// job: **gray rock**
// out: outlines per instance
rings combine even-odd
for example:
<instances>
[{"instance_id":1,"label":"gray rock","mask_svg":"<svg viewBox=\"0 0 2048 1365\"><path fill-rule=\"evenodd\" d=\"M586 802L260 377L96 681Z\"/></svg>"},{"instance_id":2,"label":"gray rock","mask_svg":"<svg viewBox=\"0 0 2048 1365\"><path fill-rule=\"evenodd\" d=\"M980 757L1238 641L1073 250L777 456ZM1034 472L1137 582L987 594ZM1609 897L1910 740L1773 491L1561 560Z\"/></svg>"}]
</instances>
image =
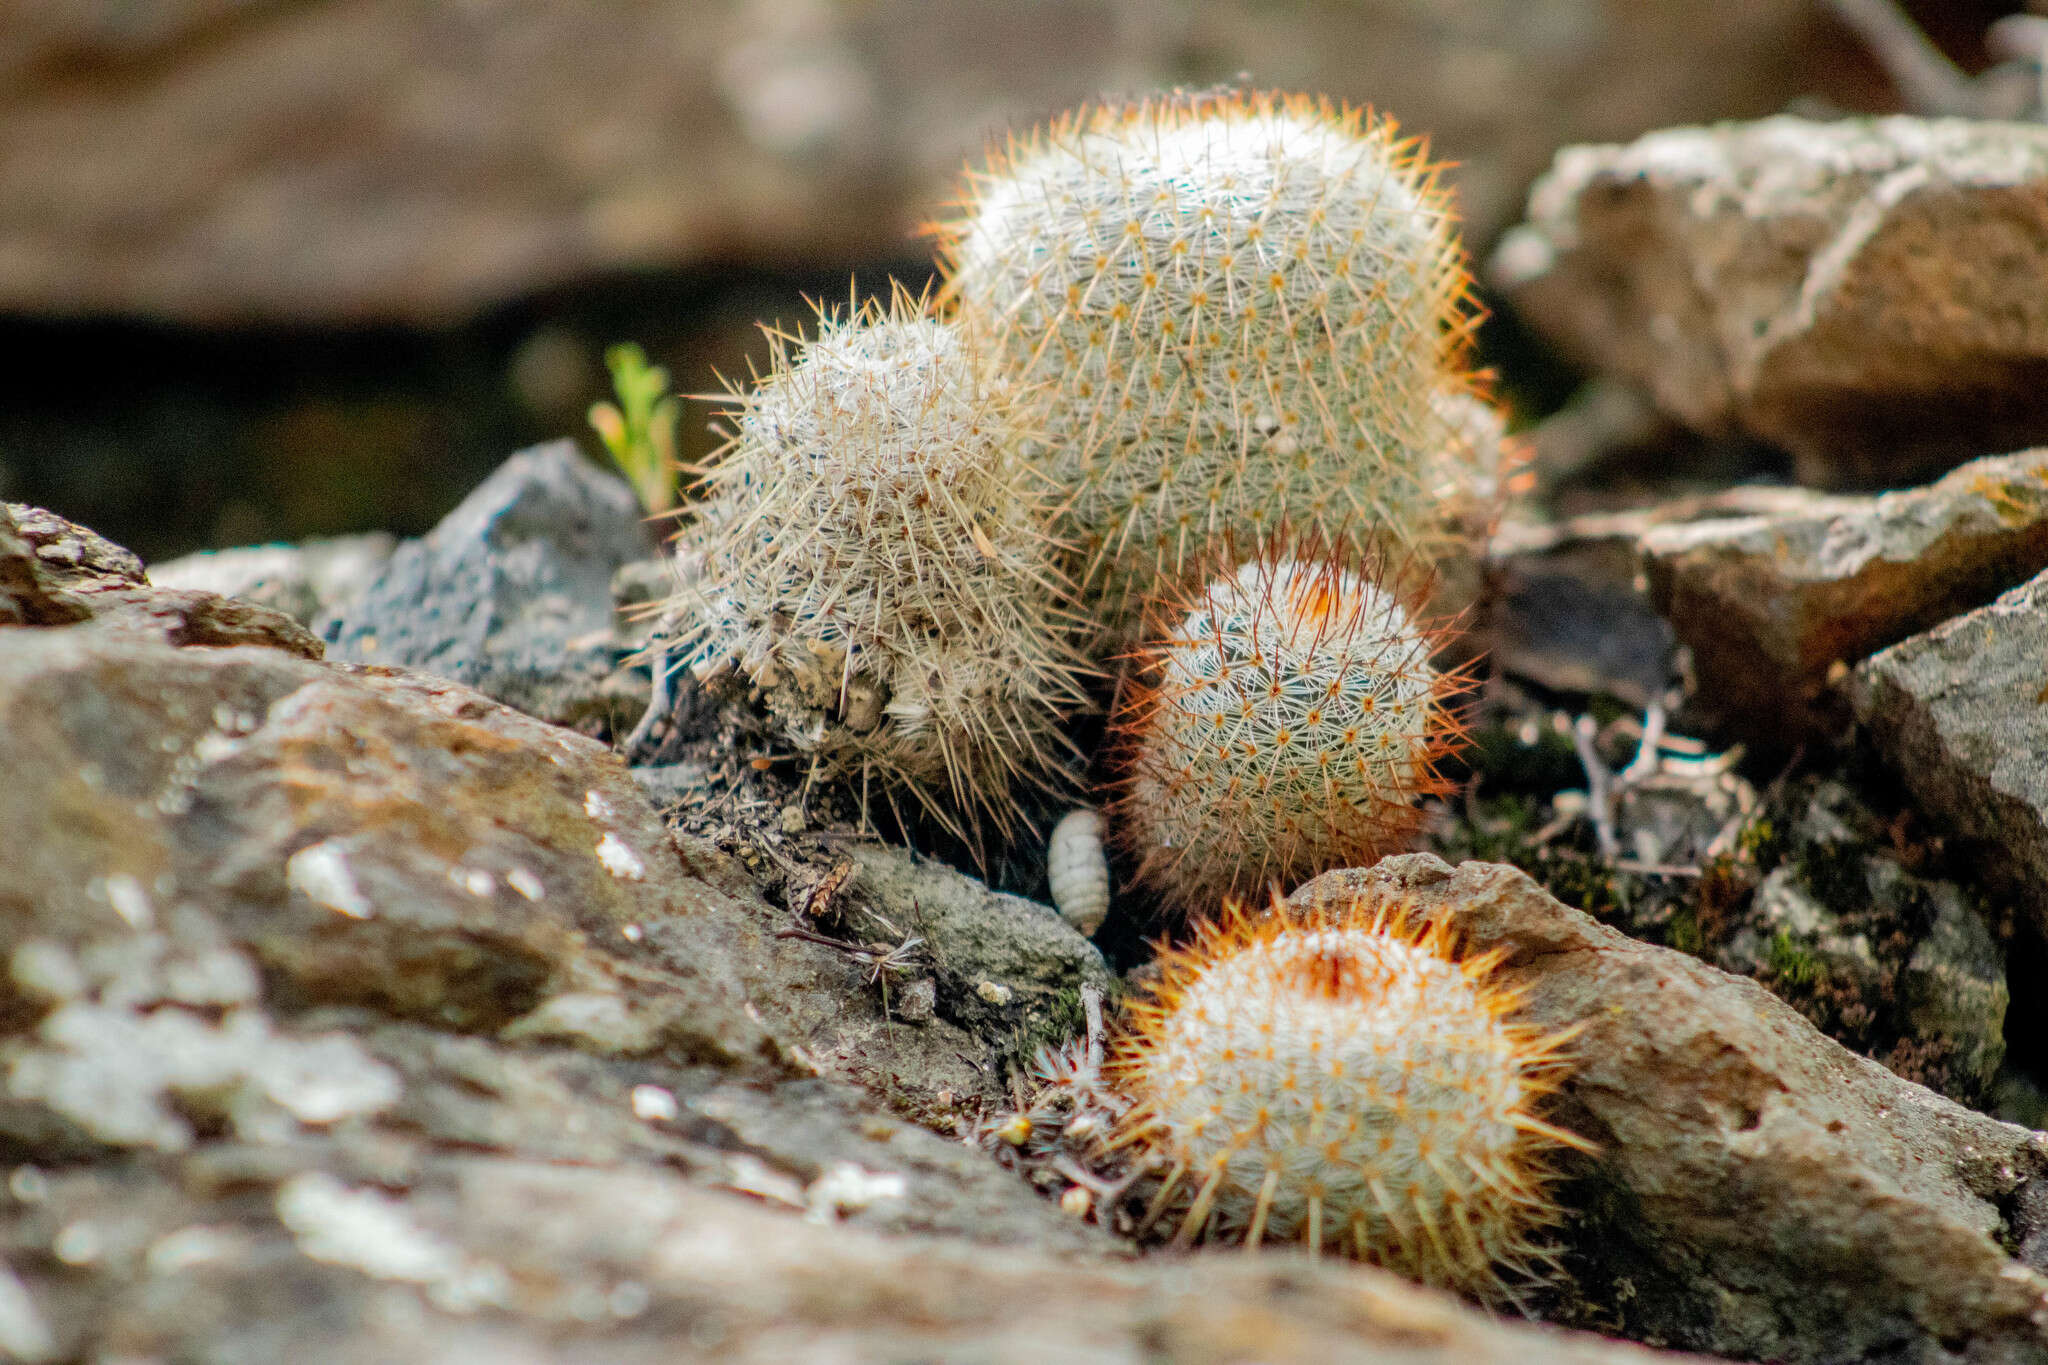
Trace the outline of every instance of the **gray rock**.
<instances>
[{"instance_id":1,"label":"gray rock","mask_svg":"<svg viewBox=\"0 0 2048 1365\"><path fill-rule=\"evenodd\" d=\"M1856 667L1849 683L1857 717L1931 820L1966 840L1992 882L2043 929L2048 924L2048 753L2048 573L2043 573L1974 611L1883 650Z\"/></svg>"},{"instance_id":2,"label":"gray rock","mask_svg":"<svg viewBox=\"0 0 2048 1365\"><path fill-rule=\"evenodd\" d=\"M562 441L515 454L423 539L401 544L382 573L357 599L322 617L316 628L340 659L421 668L462 683L543 718L566 724L611 711L612 696L604 688L619 651L612 630L611 580L620 568L651 553L652 541L629 487L583 458L572 442Z\"/></svg>"},{"instance_id":3,"label":"gray rock","mask_svg":"<svg viewBox=\"0 0 2048 1365\"><path fill-rule=\"evenodd\" d=\"M402 1173L282 1162L240 1173L234 1191L192 1191L133 1167L41 1173L0 1250L22 1270L23 1295L63 1357L249 1361L300 1359L334 1365L487 1365L646 1365L682 1361L777 1365L796 1361L1149 1362L1202 1365L1254 1359L1279 1365L1646 1365L1673 1357L1493 1317L1369 1269L1276 1256L1209 1255L1132 1264L1047 1249L974 1246L957 1239L882 1235L858 1224L893 1202L895 1168L845 1164L809 1182L736 1167L731 1180L753 1198L705 1187L654 1161L594 1167L456 1149Z\"/></svg>"},{"instance_id":4,"label":"gray rock","mask_svg":"<svg viewBox=\"0 0 2048 1365\"><path fill-rule=\"evenodd\" d=\"M1530 194L1528 223L1505 238L1490 267L1519 313L1584 364L1640 382L1665 410L1704 433L1745 432L1793 452L1801 482L1830 487L1882 487L1920 480L1968 458L2048 442L2048 305L2037 285L2048 265L2048 126L1897 117L1821 123L1781 116L1757 122L1660 131L1630 144L1568 147Z\"/></svg>"},{"instance_id":5,"label":"gray rock","mask_svg":"<svg viewBox=\"0 0 2048 1365\"><path fill-rule=\"evenodd\" d=\"M923 936L932 958L939 1013L987 1037L1013 1037L1012 1051L1028 1056L1038 1042L1060 1043L1081 1032L1080 989L1090 985L1110 997L1117 985L1099 949L1048 905L989 889L981 883L935 861L898 849L865 844L849 851L860 870L856 888L905 931Z\"/></svg>"},{"instance_id":6,"label":"gray rock","mask_svg":"<svg viewBox=\"0 0 2048 1365\"><path fill-rule=\"evenodd\" d=\"M343 606L361 592L382 571L398 543L389 533L378 533L310 540L294 545L265 545L199 552L151 566L148 579L158 587L205 590L273 608L310 627L323 611Z\"/></svg>"},{"instance_id":7,"label":"gray rock","mask_svg":"<svg viewBox=\"0 0 2048 1365\"><path fill-rule=\"evenodd\" d=\"M1481 625L1489 656L1505 670L1556 692L1612 695L1639 709L1664 692L1673 675L1672 632L1649 602L1640 584L1633 533L1641 524L1631 518L1589 517L1550 525L1509 524L1493 536L1489 553L1494 589Z\"/></svg>"},{"instance_id":8,"label":"gray rock","mask_svg":"<svg viewBox=\"0 0 2048 1365\"><path fill-rule=\"evenodd\" d=\"M1506 950L1506 967L1525 989L1523 1018L1542 1028L1579 1026L1554 1119L1602 1146L1599 1157L1574 1161L1572 1191L1583 1220L1571 1233L1571 1261L1582 1293L1613 1308L1628 1335L1739 1358L1793 1361L2023 1361L2048 1354L2048 1280L2007 1253L2037 1229L2018 1211L2025 1191L2048 1188L2048 1138L1960 1107L1839 1046L1754 982L1724 973L1684 954L1632 940L1549 897L1519 870L1474 862L1453 870L1430 854L1390 857L1372 870L1329 873L1294 894L1297 906L1361 896L1408 896L1423 914L1446 916L1474 951Z\"/></svg>"},{"instance_id":9,"label":"gray rock","mask_svg":"<svg viewBox=\"0 0 2048 1365\"><path fill-rule=\"evenodd\" d=\"M2048 448L1973 461L1929 486L1867 498L1800 494L1800 501L1773 511L1651 527L1640 538L1652 598L1693 653L1699 705L1723 728L1774 748L1841 733L1849 712L1830 676L1884 647L1988 600L2048 566Z\"/></svg>"},{"instance_id":10,"label":"gray rock","mask_svg":"<svg viewBox=\"0 0 2048 1365\"><path fill-rule=\"evenodd\" d=\"M177 645L266 646L309 658L321 657L322 643L291 618L270 608L196 588L159 588L148 585L140 559L126 549L45 510L20 504L0 504L0 626L52 626L94 621L102 628Z\"/></svg>"}]
</instances>

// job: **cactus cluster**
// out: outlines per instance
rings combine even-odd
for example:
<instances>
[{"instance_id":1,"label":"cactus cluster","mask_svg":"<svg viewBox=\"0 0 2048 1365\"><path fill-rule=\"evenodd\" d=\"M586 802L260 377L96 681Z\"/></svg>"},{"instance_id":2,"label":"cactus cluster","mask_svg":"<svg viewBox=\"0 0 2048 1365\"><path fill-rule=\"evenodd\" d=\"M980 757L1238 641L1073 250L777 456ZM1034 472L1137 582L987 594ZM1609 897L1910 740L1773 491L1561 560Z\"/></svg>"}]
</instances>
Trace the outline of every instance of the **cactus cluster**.
<instances>
[{"instance_id":1,"label":"cactus cluster","mask_svg":"<svg viewBox=\"0 0 2048 1365\"><path fill-rule=\"evenodd\" d=\"M1436 172L1387 122L1311 99L1234 94L1173 96L1082 111L1015 146L970 180L960 216L943 225L950 300L1014 374L1032 381L1057 480L1069 491L1060 532L1083 556L1077 568L1093 614L1111 639L1128 630L1155 586L1177 584L1223 535L1249 537L1284 523L1326 532L1366 523L1411 546L1432 530L1431 467L1451 435L1433 394L1455 364L1470 318L1467 283Z\"/></svg>"},{"instance_id":2,"label":"cactus cluster","mask_svg":"<svg viewBox=\"0 0 2048 1365\"><path fill-rule=\"evenodd\" d=\"M811 338L776 335L768 372L731 396L731 430L681 540L680 648L699 678L739 689L824 771L911 798L961 833L1019 816L1024 783L1060 784L1068 716L1088 704L1087 675L1135 657L1113 725L1110 824L1156 892L1197 924L1123 1042L1114 1073L1131 1101L1123 1141L1169 1169L1154 1212L1179 1207L1181 1239L1296 1240L1349 1252L1472 1293L1494 1291L1542 1259L1548 1151L1578 1142L1535 1116L1563 1040L1517 1025L1493 958L1460 961L1443 931L1363 908L1315 920L1243 914L1229 898L1380 856L1411 837L1457 725L1448 705L1464 679L1433 664L1449 630L1418 618L1417 578L1387 564L1430 564L1481 526L1501 469L1498 427L1461 362L1473 311L1436 172L1382 120L1306 98L1184 94L1077 113L990 162L947 225L940 306L908 297L822 316ZM1109 902L1101 822L1085 809L1060 823L1050 873L1064 912L1092 930ZM1388 555L1347 549L1354 530Z\"/></svg>"},{"instance_id":3,"label":"cactus cluster","mask_svg":"<svg viewBox=\"0 0 2048 1365\"><path fill-rule=\"evenodd\" d=\"M1175 609L1146 654L1140 681L1116 719L1125 779L1116 804L1121 834L1145 878L1176 904L1208 905L1279 883L1286 889L1330 868L1367 864L1404 844L1418 825L1417 799L1442 789L1435 761L1461 731L1446 702L1464 685L1462 674L1438 672L1430 658L1443 629L1420 624L1402 599L1400 579L1377 558L1309 545L1287 553L1270 546Z\"/></svg>"},{"instance_id":4,"label":"cactus cluster","mask_svg":"<svg viewBox=\"0 0 2048 1365\"><path fill-rule=\"evenodd\" d=\"M1335 1250L1483 1298L1513 1297L1549 1256L1542 1232L1559 1214L1548 1190L1557 1149L1591 1145L1543 1120L1537 1106L1553 1088L1569 1032L1546 1033L1512 1019L1519 993L1500 979L1499 953L1460 958L1442 921L1412 923L1399 905L1356 905L1303 917L1279 903L1259 918L1234 910L1201 927L1191 945L1165 953L1150 999L1132 1006L1134 1022L1112 1059L1112 1073L1134 1101L1120 1140L1151 1155L1168 1172L1148 1217L1179 1211L1178 1241L1303 1242L1313 1252Z\"/></svg>"},{"instance_id":5,"label":"cactus cluster","mask_svg":"<svg viewBox=\"0 0 2048 1365\"><path fill-rule=\"evenodd\" d=\"M1230 565L1199 605L1190 600L1227 548L1290 531L1334 547L1350 529L1423 560L1472 531L1466 490L1498 456L1461 360L1473 316L1450 216L1432 168L1388 121L1307 98L1234 93L1167 96L1072 114L975 172L945 236L941 305L908 299L823 320L814 339L778 338L767 377L734 397L735 429L684 544L697 584L682 596L688 661L701 677L744 679L788 740L832 772L907 794L957 828L1017 813L1020 782L1061 783L1063 722L1086 703L1081 675L1108 669L1162 602L1178 634L1151 651L1159 666L1143 713L1127 715L1121 831L1162 887L1205 898L1382 852L1407 832L1449 727L1427 656L1441 637L1417 629L1395 590L1340 553ZM1261 668L1279 693L1226 722ZM1314 582L1322 615L1300 609Z\"/></svg>"},{"instance_id":6,"label":"cactus cluster","mask_svg":"<svg viewBox=\"0 0 2048 1365\"><path fill-rule=\"evenodd\" d=\"M709 474L697 523L687 534L684 658L701 678L737 675L752 686L789 739L839 774L877 781L884 796L907 792L947 822L1008 821L1017 781L1041 778L1061 744L1058 717L1084 700L1063 606L1067 596L1044 531L1046 498L1010 388L988 372L962 335L900 292L890 305L823 314L811 339L776 334L766 377L731 395L732 434Z\"/></svg>"}]
</instances>

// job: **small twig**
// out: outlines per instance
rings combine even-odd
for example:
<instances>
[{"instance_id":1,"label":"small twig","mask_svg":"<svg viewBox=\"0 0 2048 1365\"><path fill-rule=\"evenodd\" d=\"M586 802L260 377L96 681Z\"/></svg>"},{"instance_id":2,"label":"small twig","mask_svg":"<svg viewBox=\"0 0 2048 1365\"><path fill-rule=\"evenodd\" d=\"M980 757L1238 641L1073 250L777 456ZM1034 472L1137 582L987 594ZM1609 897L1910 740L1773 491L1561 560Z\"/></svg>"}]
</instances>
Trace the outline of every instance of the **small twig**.
<instances>
[{"instance_id":1,"label":"small twig","mask_svg":"<svg viewBox=\"0 0 2048 1365\"><path fill-rule=\"evenodd\" d=\"M1863 39L1911 111L1926 116L1981 116L1981 101L1974 83L1934 45L1895 0L1827 0L1832 12Z\"/></svg>"},{"instance_id":2,"label":"small twig","mask_svg":"<svg viewBox=\"0 0 2048 1365\"><path fill-rule=\"evenodd\" d=\"M1661 760L1660 750L1664 742L1667 717L1661 700L1653 700L1646 711L1642 727L1642 735L1637 752L1631 761L1618 775L1618 786L1627 787L1652 775L1658 770Z\"/></svg>"},{"instance_id":3,"label":"small twig","mask_svg":"<svg viewBox=\"0 0 2048 1365\"><path fill-rule=\"evenodd\" d=\"M1703 868L1696 866L1645 862L1633 859L1617 858L1613 865L1616 870L1651 876L1684 878L1703 876Z\"/></svg>"},{"instance_id":4,"label":"small twig","mask_svg":"<svg viewBox=\"0 0 2048 1365\"><path fill-rule=\"evenodd\" d=\"M665 642L657 646L652 661L653 683L648 707L627 737L622 748L622 756L629 765L638 758L655 725L672 710L673 702L669 644Z\"/></svg>"},{"instance_id":5,"label":"small twig","mask_svg":"<svg viewBox=\"0 0 2048 1365\"><path fill-rule=\"evenodd\" d=\"M1103 998L1100 988L1092 985L1084 985L1081 989L1081 997L1086 1025L1086 1057L1091 1078L1100 1074L1105 1033L1102 1010Z\"/></svg>"},{"instance_id":6,"label":"small twig","mask_svg":"<svg viewBox=\"0 0 2048 1365\"><path fill-rule=\"evenodd\" d=\"M1612 775L1594 747L1595 723L1590 715L1581 715L1572 727L1574 745L1588 779L1587 812L1593 823L1599 851L1604 858L1614 859L1621 855L1612 806L1613 784Z\"/></svg>"}]
</instances>

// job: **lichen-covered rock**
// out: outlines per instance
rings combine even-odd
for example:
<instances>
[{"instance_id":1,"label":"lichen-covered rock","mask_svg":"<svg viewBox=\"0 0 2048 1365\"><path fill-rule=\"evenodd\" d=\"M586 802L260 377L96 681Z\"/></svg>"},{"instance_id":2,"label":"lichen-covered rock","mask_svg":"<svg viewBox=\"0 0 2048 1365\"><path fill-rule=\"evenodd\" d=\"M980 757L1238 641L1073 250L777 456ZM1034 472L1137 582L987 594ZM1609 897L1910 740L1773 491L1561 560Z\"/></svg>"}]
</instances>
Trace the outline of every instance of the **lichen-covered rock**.
<instances>
[{"instance_id":1,"label":"lichen-covered rock","mask_svg":"<svg viewBox=\"0 0 2048 1365\"><path fill-rule=\"evenodd\" d=\"M649 556L653 540L628 486L582 457L572 442L561 441L515 454L423 538L400 545L380 575L356 597L323 615L315 627L337 659L420 668L465 684L541 718L567 724L611 712L615 699L603 688L619 652L613 633L611 578L622 566Z\"/></svg>"},{"instance_id":2,"label":"lichen-covered rock","mask_svg":"<svg viewBox=\"0 0 2048 1365\"><path fill-rule=\"evenodd\" d=\"M2004 1056L2008 998L2005 958L1983 908L1963 886L1906 865L1891 835L1895 829L1844 783L1827 779L1798 779L1776 792L1748 825L1746 839L1766 873L1745 907L1722 909L1720 918L1735 920L1709 954L1718 965L1761 980L1834 1039L1883 1062L1896 1072L1968 1103L1989 1091Z\"/></svg>"},{"instance_id":3,"label":"lichen-covered rock","mask_svg":"<svg viewBox=\"0 0 2048 1365\"><path fill-rule=\"evenodd\" d=\"M243 599L281 612L310 627L321 613L350 601L381 572L397 545L392 535L380 533L313 539L294 545L262 545L199 552L150 566L148 579L159 588L195 588Z\"/></svg>"},{"instance_id":4,"label":"lichen-covered rock","mask_svg":"<svg viewBox=\"0 0 2048 1365\"><path fill-rule=\"evenodd\" d=\"M1961 837L1993 882L2044 929L2048 924L2048 731L2048 573L2043 573L1979 608L1879 652L1856 667L1849 684L1857 718L1930 819Z\"/></svg>"},{"instance_id":5,"label":"lichen-covered rock","mask_svg":"<svg viewBox=\"0 0 2048 1365\"><path fill-rule=\"evenodd\" d=\"M1800 494L1801 501L1779 510L1651 527L1640 542L1653 599L1694 655L1698 704L1732 732L1777 747L1838 734L1849 719L1846 701L1831 688L1830 671L1980 604L2048 566L2048 448L1972 461L1929 486L1867 498Z\"/></svg>"},{"instance_id":6,"label":"lichen-covered rock","mask_svg":"<svg viewBox=\"0 0 2048 1365\"><path fill-rule=\"evenodd\" d=\"M1782 116L1759 122L1663 130L1626 145L1567 147L1531 193L1528 223L1505 239L1491 267L1520 314L1582 361L1644 384L1666 410L1702 432L1743 431L1791 450L1802 482L1832 487L1881 487L1916 481L1974 456L2013 450L2048 440L2048 299L2037 286L2048 266L2048 126L1896 117L1822 123Z\"/></svg>"},{"instance_id":7,"label":"lichen-covered rock","mask_svg":"<svg viewBox=\"0 0 2048 1365\"><path fill-rule=\"evenodd\" d=\"M1486 1316L1372 1269L1238 1256L1133 1264L1075 1256L1073 1248L991 1248L933 1236L879 1236L871 1214L903 1202L889 1169L844 1162L807 1180L766 1167L741 1174L740 1161L656 1123L668 1160L594 1167L459 1150L395 1170L326 1169L289 1159L182 1188L136 1166L38 1173L0 1248L21 1273L21 1292L0 1306L26 1302L53 1358L300 1359L348 1365L514 1361L539 1365L628 1365L711 1360L739 1365L828 1360L1144 1361L1193 1365L1252 1359L1283 1365L1647 1365L1674 1357ZM731 1162L725 1183L754 1197L700 1188L675 1168Z\"/></svg>"},{"instance_id":8,"label":"lichen-covered rock","mask_svg":"<svg viewBox=\"0 0 2048 1365\"><path fill-rule=\"evenodd\" d=\"M1503 950L1506 969L1526 992L1521 1019L1540 1028L1580 1025L1555 1120L1601 1146L1598 1158L1584 1158L1577 1193L1584 1220L1570 1235L1573 1271L1589 1301L1612 1305L1629 1335L1741 1358L1812 1362L1867 1359L2021 1361L2048 1353L2048 1278L2008 1254L2035 1230L2021 1196L2048 1186L2048 1138L1965 1109L1841 1048L1760 987L1674 951L1632 940L1547 896L1520 871L1471 862L1454 871L1430 854L1385 859L1375 870L1331 873L1296 892L1294 905L1405 894L1422 914L1447 917L1474 951Z\"/></svg>"},{"instance_id":9,"label":"lichen-covered rock","mask_svg":"<svg viewBox=\"0 0 2048 1365\"><path fill-rule=\"evenodd\" d=\"M1026 1056L1038 1042L1060 1043L1080 1031L1080 991L1087 986L1112 996L1117 986L1099 949L1048 905L990 890L979 882L930 859L890 847L864 844L849 851L860 872L854 888L903 921L902 932L922 936L932 959L939 1012L983 1034L1014 1037L1016 1049Z\"/></svg>"},{"instance_id":10,"label":"lichen-covered rock","mask_svg":"<svg viewBox=\"0 0 2048 1365\"><path fill-rule=\"evenodd\" d=\"M280 611L198 588L150 587L139 557L93 532L42 509L19 504L0 504L0 626L55 626L95 620L103 629L118 630L176 645L266 645L308 658L320 658L323 646L305 628Z\"/></svg>"}]
</instances>

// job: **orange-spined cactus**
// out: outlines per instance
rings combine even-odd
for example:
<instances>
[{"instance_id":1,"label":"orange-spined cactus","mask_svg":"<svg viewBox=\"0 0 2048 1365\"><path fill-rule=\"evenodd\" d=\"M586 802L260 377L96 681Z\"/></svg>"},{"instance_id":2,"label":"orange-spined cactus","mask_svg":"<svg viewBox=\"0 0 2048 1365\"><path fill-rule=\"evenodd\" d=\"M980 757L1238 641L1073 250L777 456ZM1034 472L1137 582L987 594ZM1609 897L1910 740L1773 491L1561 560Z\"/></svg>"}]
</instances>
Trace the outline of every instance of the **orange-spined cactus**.
<instances>
[{"instance_id":1,"label":"orange-spined cactus","mask_svg":"<svg viewBox=\"0 0 2048 1365\"><path fill-rule=\"evenodd\" d=\"M1190 945L1166 951L1150 998L1136 1003L1110 1072L1133 1105L1121 1141L1152 1155L1167 1173L1147 1222L1177 1211L1180 1241L1305 1242L1312 1252L1334 1250L1483 1298L1511 1297L1549 1255L1543 1234L1559 1213L1549 1191L1556 1150L1591 1145L1541 1118L1538 1105L1556 1086L1569 1033L1548 1033L1513 1020L1519 993L1499 979L1499 953L1461 958L1441 923L1415 924L1398 905L1298 913L1279 903L1256 918L1230 906L1220 919L1201 922Z\"/></svg>"},{"instance_id":2,"label":"orange-spined cactus","mask_svg":"<svg viewBox=\"0 0 2048 1365\"><path fill-rule=\"evenodd\" d=\"M1283 523L1333 532L1342 523L1372 522L1400 545L1429 549L1431 464L1447 439L1445 417L1430 399L1443 375L1455 372L1473 314L1450 213L1433 166L1385 120L1307 97L1235 93L1167 96L1082 110L1012 147L968 180L959 216L943 225L948 295L960 318L1014 374L1034 383L1055 477L1070 493L1060 533L1081 553L1087 590L1110 637L1134 624L1141 598L1205 560L1219 536L1247 537Z\"/></svg>"},{"instance_id":3,"label":"orange-spined cactus","mask_svg":"<svg viewBox=\"0 0 2048 1365\"><path fill-rule=\"evenodd\" d=\"M1137 861L1140 878L1177 905L1201 905L1296 884L1329 869L1368 863L1407 844L1420 825L1419 799L1443 788L1436 764L1462 731L1448 703L1466 684L1461 672L1441 673L1430 661L1445 629L1417 623L1399 580L1379 556L1331 550L1312 540L1287 553L1277 540L1235 570L1155 614L1157 635L1141 655L1135 686L1115 719L1121 780L1112 811L1117 838Z\"/></svg>"}]
</instances>

